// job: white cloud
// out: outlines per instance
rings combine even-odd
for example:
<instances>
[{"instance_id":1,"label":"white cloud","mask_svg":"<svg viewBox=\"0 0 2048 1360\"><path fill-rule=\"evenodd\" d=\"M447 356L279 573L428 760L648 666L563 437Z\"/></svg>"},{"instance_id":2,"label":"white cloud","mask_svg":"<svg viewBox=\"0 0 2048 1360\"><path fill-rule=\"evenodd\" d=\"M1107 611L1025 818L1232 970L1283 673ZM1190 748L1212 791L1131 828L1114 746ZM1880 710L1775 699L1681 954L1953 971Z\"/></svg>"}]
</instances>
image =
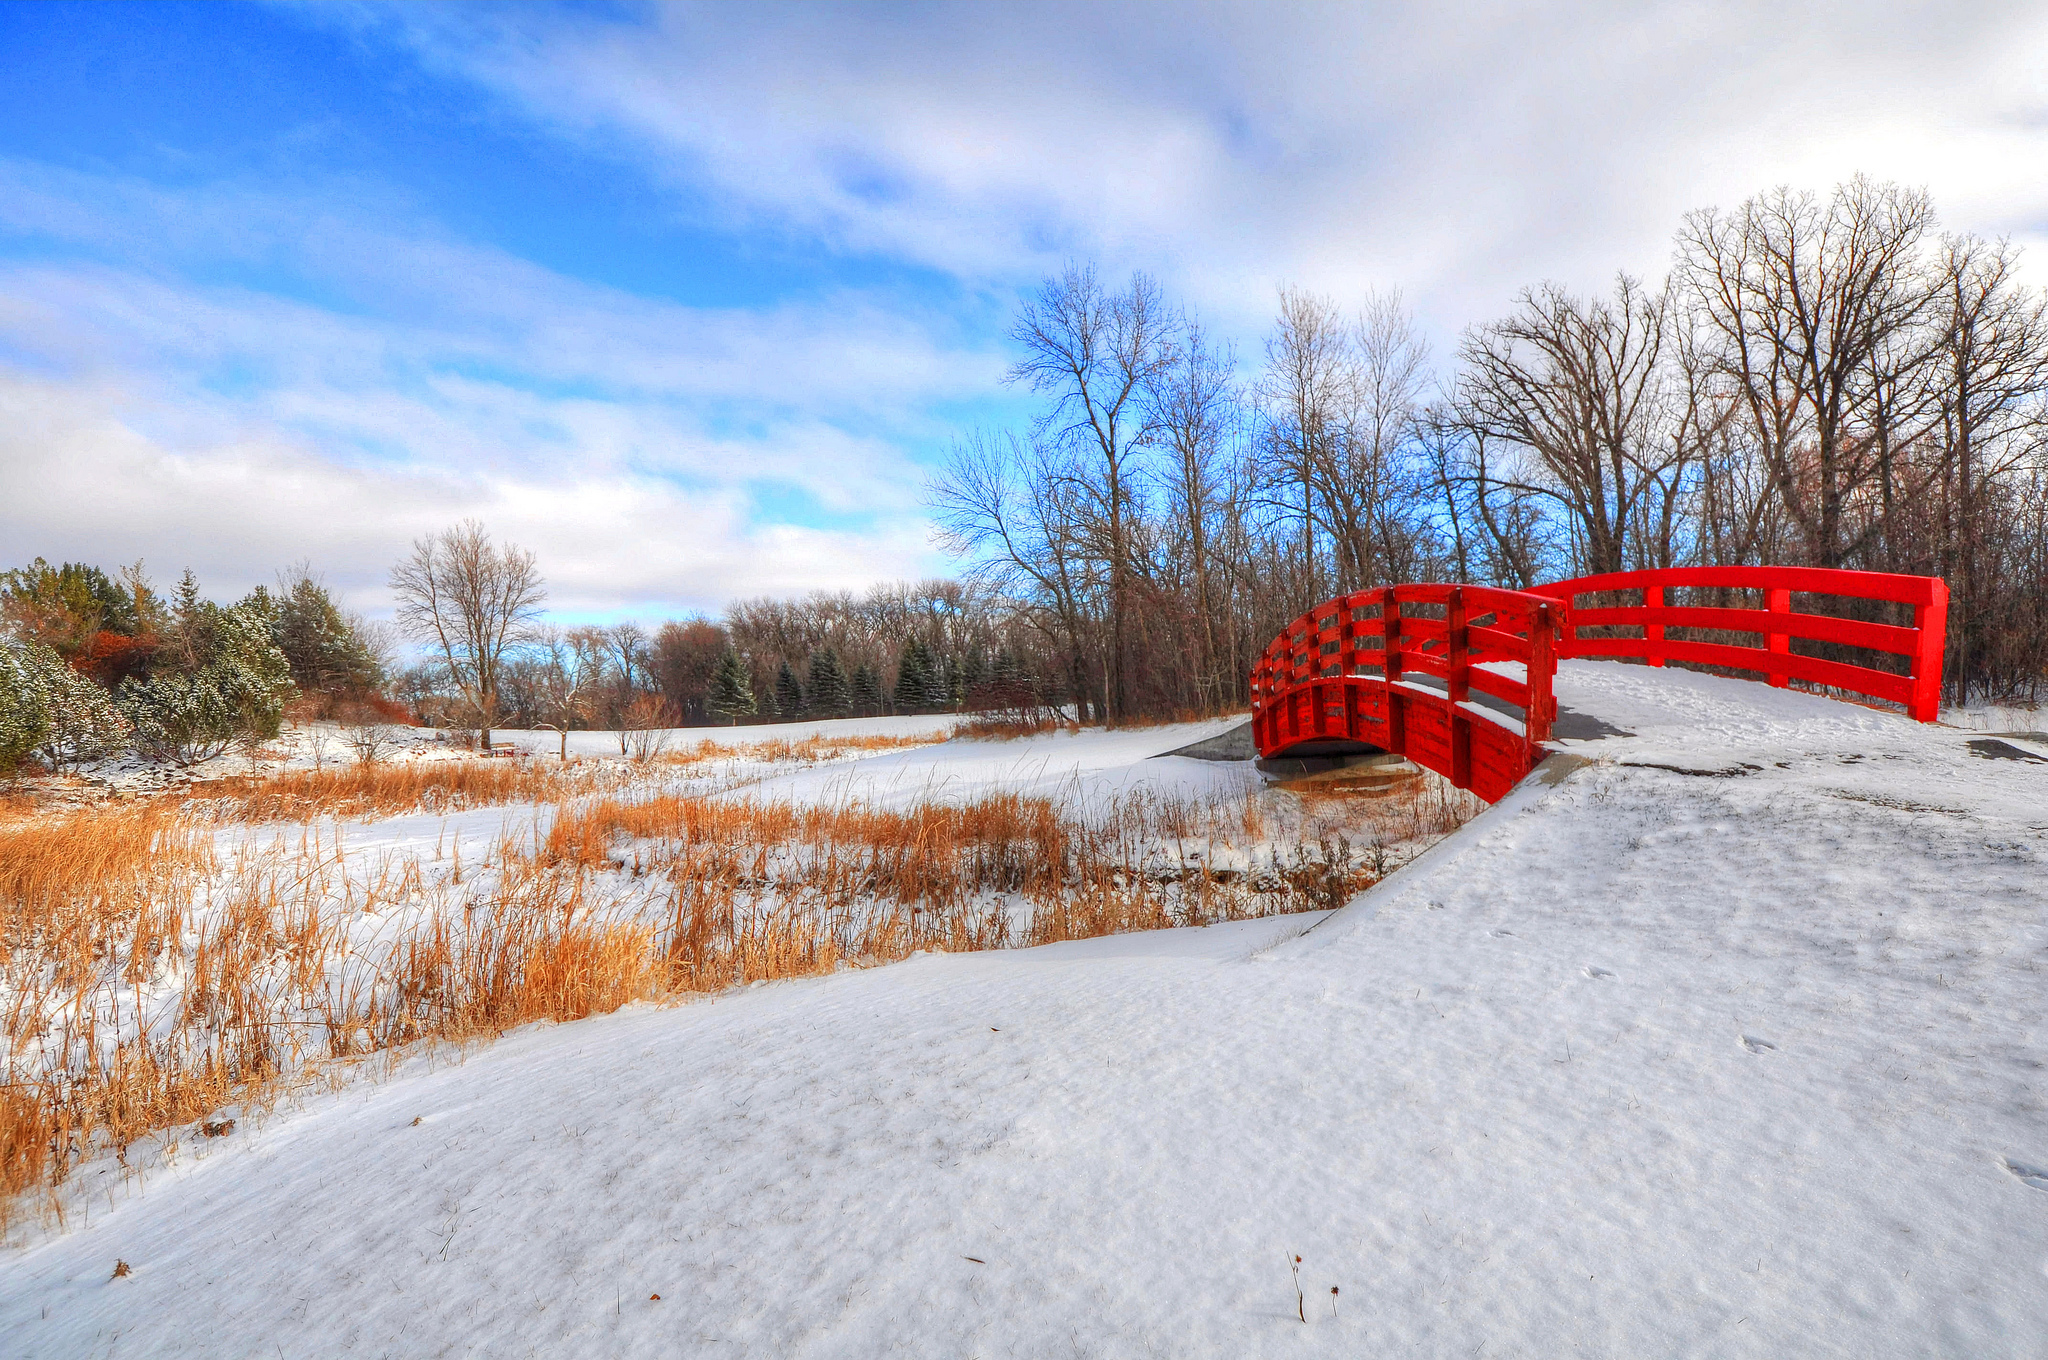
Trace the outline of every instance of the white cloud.
<instances>
[{"instance_id":1,"label":"white cloud","mask_svg":"<svg viewBox=\"0 0 2048 1360\"><path fill-rule=\"evenodd\" d=\"M398 33L430 63L493 87L536 118L710 195L733 222L941 267L975 282L1016 281L1075 253L1160 271L1232 324L1257 325L1281 280L1346 292L1400 284L1441 333L1496 310L1517 287L1547 277L1596 286L1617 268L1659 271L1679 215L1696 205L1731 203L1780 181L1824 188L1859 171L1931 186L1951 226L2037 236L2048 221L2048 184L2034 171L2048 156L2048 29L2037 9L2018 5L1664 3L1566 7L1498 3L1451 5L655 6L627 11L356 10L356 22Z\"/></svg>"},{"instance_id":2,"label":"white cloud","mask_svg":"<svg viewBox=\"0 0 2048 1360\"><path fill-rule=\"evenodd\" d=\"M410 538L470 514L541 553L558 610L644 614L718 606L734 596L852 585L943 570L921 522L916 446L944 438L927 408L987 391L1001 371L998 357L958 341L953 321L851 292L757 311L695 309L579 282L498 253L325 219L302 241L278 233L292 205L219 188L180 195L0 164L0 183L32 181L38 192L12 200L14 228L131 258L117 265L70 258L0 267L0 556L149 561L161 573L192 565L215 590L243 589L290 561L310 557L361 608L384 607L383 574ZM221 256L279 255L360 305L347 311L252 288L191 283L178 268L196 244L147 242L145 230L111 225L131 213L222 224L210 247Z\"/></svg>"},{"instance_id":3,"label":"white cloud","mask_svg":"<svg viewBox=\"0 0 2048 1360\"><path fill-rule=\"evenodd\" d=\"M550 608L570 614L651 616L720 606L729 598L920 575L933 567L919 518L908 508L851 532L756 522L745 493L729 486L690 491L652 476L569 463L546 475L471 465L350 467L270 428L178 447L152 438L114 412L152 415L156 403L106 381L33 380L0 375L0 539L12 559L33 556L113 563L144 559L160 580L188 566L218 595L246 590L289 562L310 558L349 603L377 614L388 608L385 575L412 538L472 515L483 519L498 537L535 549L551 584Z\"/></svg>"}]
</instances>

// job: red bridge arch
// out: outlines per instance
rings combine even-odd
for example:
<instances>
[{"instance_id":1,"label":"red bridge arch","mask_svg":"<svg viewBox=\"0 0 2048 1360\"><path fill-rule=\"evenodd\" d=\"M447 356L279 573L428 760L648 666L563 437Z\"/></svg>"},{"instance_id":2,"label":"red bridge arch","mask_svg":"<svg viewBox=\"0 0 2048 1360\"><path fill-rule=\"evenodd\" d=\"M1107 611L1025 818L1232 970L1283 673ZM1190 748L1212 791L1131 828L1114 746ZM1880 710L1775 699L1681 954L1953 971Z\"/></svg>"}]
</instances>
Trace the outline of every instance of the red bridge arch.
<instances>
[{"instance_id":1,"label":"red bridge arch","mask_svg":"<svg viewBox=\"0 0 2048 1360\"><path fill-rule=\"evenodd\" d=\"M1519 592L1472 585L1407 584L1356 592L1320 604L1291 623L1268 647L1250 674L1254 737L1262 756L1371 747L1404 755L1490 802L1498 800L1541 759L1557 714L1552 689L1557 659L1575 657L1635 658L1655 667L1677 660L1751 671L1780 688L1795 679L1903 705L1914 719L1931 723L1938 711L1948 589L1940 578L1807 568L1698 566L1582 577ZM1909 627L1792 610L1793 593L1896 602L1913 610ZM1907 657L1908 674L1791 653L1791 638L1831 642ZM1668 604L1667 590L1705 586L1763 592L1763 609ZM1761 646L1671 637L1673 629L1754 635ZM1632 595L1641 603L1578 605L1580 596Z\"/></svg>"}]
</instances>

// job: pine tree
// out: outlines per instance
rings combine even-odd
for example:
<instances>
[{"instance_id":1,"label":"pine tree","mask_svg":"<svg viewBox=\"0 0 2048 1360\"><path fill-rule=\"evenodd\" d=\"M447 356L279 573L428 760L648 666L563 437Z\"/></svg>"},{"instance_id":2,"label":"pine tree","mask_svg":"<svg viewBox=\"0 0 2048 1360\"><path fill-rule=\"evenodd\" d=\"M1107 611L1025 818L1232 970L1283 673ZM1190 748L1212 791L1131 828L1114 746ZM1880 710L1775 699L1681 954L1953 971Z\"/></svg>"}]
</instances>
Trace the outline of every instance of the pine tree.
<instances>
[{"instance_id":1,"label":"pine tree","mask_svg":"<svg viewBox=\"0 0 2048 1360\"><path fill-rule=\"evenodd\" d=\"M22 645L0 640L0 774L12 773L21 762L45 742L50 732L49 696L46 685L46 676L33 650L37 644Z\"/></svg>"},{"instance_id":2,"label":"pine tree","mask_svg":"<svg viewBox=\"0 0 2048 1360\"><path fill-rule=\"evenodd\" d=\"M133 726L137 744L146 754L188 765L216 756L234 745L251 745L277 736L286 704L295 694L289 663L272 638L276 611L267 593L259 591L233 607L223 608L199 597L196 582L188 570L180 586L171 638L157 656L156 673L146 680L124 680L117 700L121 716Z\"/></svg>"},{"instance_id":3,"label":"pine tree","mask_svg":"<svg viewBox=\"0 0 2048 1360\"><path fill-rule=\"evenodd\" d=\"M40 753L52 769L94 761L117 753L129 744L133 726L118 711L109 693L98 683L69 666L49 647L29 647L29 661L42 671L42 689L47 702L48 728Z\"/></svg>"},{"instance_id":4,"label":"pine tree","mask_svg":"<svg viewBox=\"0 0 2048 1360\"><path fill-rule=\"evenodd\" d=\"M958 708L958 687L959 667L951 658L935 655L928 673L926 707L936 710L949 710Z\"/></svg>"},{"instance_id":5,"label":"pine tree","mask_svg":"<svg viewBox=\"0 0 2048 1360\"><path fill-rule=\"evenodd\" d=\"M870 716L880 712L883 704L882 691L877 674L869 664L863 662L856 669L850 688L851 707L860 716Z\"/></svg>"},{"instance_id":6,"label":"pine tree","mask_svg":"<svg viewBox=\"0 0 2048 1360\"><path fill-rule=\"evenodd\" d=\"M805 698L802 687L793 669L784 659L779 666L775 683L775 704L778 714L785 720L795 720L803 716L805 709Z\"/></svg>"},{"instance_id":7,"label":"pine tree","mask_svg":"<svg viewBox=\"0 0 2048 1360\"><path fill-rule=\"evenodd\" d=\"M810 659L807 667L809 675L808 696L812 710L822 717L840 717L846 713L850 705L848 683L836 651L829 647Z\"/></svg>"},{"instance_id":8,"label":"pine tree","mask_svg":"<svg viewBox=\"0 0 2048 1360\"><path fill-rule=\"evenodd\" d=\"M728 649L719 662L710 685L707 707L716 715L729 719L735 726L739 717L753 715L758 709L747 668L735 649Z\"/></svg>"},{"instance_id":9,"label":"pine tree","mask_svg":"<svg viewBox=\"0 0 2048 1360\"><path fill-rule=\"evenodd\" d=\"M273 637L290 664L294 681L304 693L336 696L365 694L376 690L385 680L375 653L363 637L357 622L341 612L327 591L310 573L301 568L298 575L287 580L278 594Z\"/></svg>"},{"instance_id":10,"label":"pine tree","mask_svg":"<svg viewBox=\"0 0 2048 1360\"><path fill-rule=\"evenodd\" d=\"M930 652L920 638L913 636L904 645L899 656L897 675L892 697L894 710L899 713L909 713L930 707L934 668Z\"/></svg>"}]
</instances>

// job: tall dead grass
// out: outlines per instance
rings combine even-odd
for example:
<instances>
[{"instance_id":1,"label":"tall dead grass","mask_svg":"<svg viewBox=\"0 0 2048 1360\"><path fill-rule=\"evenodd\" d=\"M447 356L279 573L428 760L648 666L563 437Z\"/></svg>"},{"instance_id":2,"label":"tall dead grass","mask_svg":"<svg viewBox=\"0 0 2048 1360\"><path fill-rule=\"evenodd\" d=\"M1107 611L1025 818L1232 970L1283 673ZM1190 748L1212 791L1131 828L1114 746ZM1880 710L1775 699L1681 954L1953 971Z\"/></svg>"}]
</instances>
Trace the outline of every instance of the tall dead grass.
<instances>
[{"instance_id":1,"label":"tall dead grass","mask_svg":"<svg viewBox=\"0 0 2048 1360\"><path fill-rule=\"evenodd\" d=\"M777 738L748 742L723 743L706 737L692 746L663 753L658 759L663 764L690 765L716 760L741 759L763 762L815 762L842 758L850 754L917 748L938 744L948 739L945 734L901 735L877 734L816 734L802 738Z\"/></svg>"},{"instance_id":2,"label":"tall dead grass","mask_svg":"<svg viewBox=\"0 0 2048 1360\"><path fill-rule=\"evenodd\" d=\"M590 796L562 804L547 834L444 857L435 843L405 854L357 855L313 825L220 853L197 810L160 803L98 809L0 827L0 936L6 1052L0 1095L0 1233L27 1205L62 1206L58 1190L79 1163L238 1103L254 1108L314 1064L353 1061L421 1040L472 1040L537 1020L568 1021L652 999L901 959L914 951L1000 948L1334 906L1393 867L1385 847L1419 829L1455 826L1459 805L1423 794L1312 810L1279 795L1205 801L1137 794L1082 813L1041 798L1002 794L959 805L818 807L670 794L642 798ZM272 802L232 804L249 821L308 806L412 809L429 787L529 796L575 786L536 780L525 765L448 762L450 776L487 784L434 783L437 766L369 768L349 781L294 782Z\"/></svg>"},{"instance_id":3,"label":"tall dead grass","mask_svg":"<svg viewBox=\"0 0 2048 1360\"><path fill-rule=\"evenodd\" d=\"M219 780L192 786L189 792L195 810L211 820L242 822L301 821L320 816L372 817L418 812L439 813L518 802L552 802L581 792L603 780L607 767L599 762L555 763L457 758L443 760L378 762Z\"/></svg>"},{"instance_id":4,"label":"tall dead grass","mask_svg":"<svg viewBox=\"0 0 2048 1360\"><path fill-rule=\"evenodd\" d=\"M623 789L640 779L640 771L620 760L575 760L454 758L436 760L365 762L320 769L234 777L194 784L185 793L196 814L210 821L251 823L303 821L326 816L361 818L417 813L445 813L515 803L550 803ZM722 745L707 739L686 750L665 752L635 764L685 768L715 761L770 763L815 763L884 750L930 745L944 737L821 736Z\"/></svg>"}]
</instances>

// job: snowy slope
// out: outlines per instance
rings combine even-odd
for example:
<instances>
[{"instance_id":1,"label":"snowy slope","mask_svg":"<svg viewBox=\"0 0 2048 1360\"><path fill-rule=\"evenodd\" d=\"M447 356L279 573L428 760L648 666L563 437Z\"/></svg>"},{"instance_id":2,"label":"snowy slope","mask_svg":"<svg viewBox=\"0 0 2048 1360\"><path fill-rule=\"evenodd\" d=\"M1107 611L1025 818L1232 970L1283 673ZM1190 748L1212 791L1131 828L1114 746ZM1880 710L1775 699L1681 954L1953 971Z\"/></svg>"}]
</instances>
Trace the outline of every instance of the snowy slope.
<instances>
[{"instance_id":1,"label":"snowy slope","mask_svg":"<svg viewBox=\"0 0 2048 1360\"><path fill-rule=\"evenodd\" d=\"M422 1063L238 1133L0 1265L0 1331L10 1355L1524 1355L1879 1356L2048 1354L2048 1137L2040 969L2048 943L2048 762L1972 747L1964 733L1736 681L1574 662L1559 677L1563 704L1634 734L1569 745L1588 765L1557 766L1343 911L994 954L947 956L516 1034L453 1067ZM1308 1323L1300 1322L1288 1258L1299 1254Z\"/></svg>"},{"instance_id":2,"label":"snowy slope","mask_svg":"<svg viewBox=\"0 0 2048 1360\"><path fill-rule=\"evenodd\" d=\"M876 736L898 738L930 737L942 741L962 720L959 714L947 714L828 719L799 722L663 729L657 735L668 750L687 750L706 744L722 747L737 747L773 741L827 740ZM556 754L562 745L560 733L541 730L494 729L493 741L511 743L523 751L539 755ZM620 755L618 732L598 730L569 732L567 744L568 754L599 757Z\"/></svg>"},{"instance_id":3,"label":"snowy slope","mask_svg":"<svg viewBox=\"0 0 2048 1360\"><path fill-rule=\"evenodd\" d=\"M902 808L921 802L963 802L995 792L1015 792L1052 799L1077 811L1145 790L1154 795L1199 799L1209 794L1236 795L1259 781L1248 762L1216 762L1165 754L1242 725L1244 716L1232 716L1201 722L1113 731L1058 732L1013 740L953 740L941 746L892 753L845 765L820 765L761 781L743 791L748 798L797 803L862 803L881 808Z\"/></svg>"}]
</instances>

